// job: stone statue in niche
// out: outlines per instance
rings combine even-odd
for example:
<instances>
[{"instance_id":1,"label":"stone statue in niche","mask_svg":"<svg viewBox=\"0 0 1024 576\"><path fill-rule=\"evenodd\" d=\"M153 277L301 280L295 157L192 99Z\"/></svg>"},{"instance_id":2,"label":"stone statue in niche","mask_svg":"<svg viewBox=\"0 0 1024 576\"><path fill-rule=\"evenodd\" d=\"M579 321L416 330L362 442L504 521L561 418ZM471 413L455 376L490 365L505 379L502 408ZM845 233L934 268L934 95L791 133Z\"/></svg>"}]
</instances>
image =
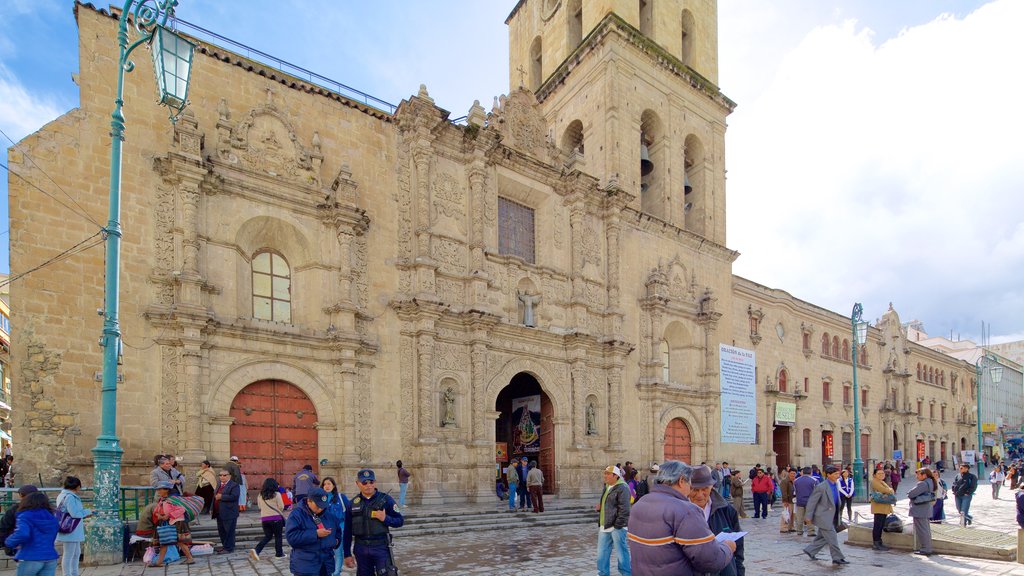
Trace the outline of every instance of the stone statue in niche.
<instances>
[{"instance_id":1,"label":"stone statue in niche","mask_svg":"<svg viewBox=\"0 0 1024 576\"><path fill-rule=\"evenodd\" d=\"M586 410L586 435L590 436L597 435L596 410L593 403L588 403Z\"/></svg>"},{"instance_id":2,"label":"stone statue in niche","mask_svg":"<svg viewBox=\"0 0 1024 576\"><path fill-rule=\"evenodd\" d=\"M443 394L444 416L442 422L442 427L450 427L455 426L456 422L454 411L455 395L454 391L452 387L447 387Z\"/></svg>"},{"instance_id":3,"label":"stone statue in niche","mask_svg":"<svg viewBox=\"0 0 1024 576\"><path fill-rule=\"evenodd\" d=\"M536 327L536 321L535 308L540 302L542 298L541 294L533 295L523 292L519 292L518 297L519 301L523 303L523 311L522 324L527 327Z\"/></svg>"}]
</instances>

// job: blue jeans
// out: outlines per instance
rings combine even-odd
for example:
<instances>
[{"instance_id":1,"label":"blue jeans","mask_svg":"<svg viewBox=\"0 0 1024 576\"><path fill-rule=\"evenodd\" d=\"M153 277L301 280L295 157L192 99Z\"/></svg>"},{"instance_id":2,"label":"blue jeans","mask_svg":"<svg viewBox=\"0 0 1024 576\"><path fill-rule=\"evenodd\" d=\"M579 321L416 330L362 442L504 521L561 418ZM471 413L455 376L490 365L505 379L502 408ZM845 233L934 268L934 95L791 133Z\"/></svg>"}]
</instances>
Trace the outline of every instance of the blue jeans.
<instances>
[{"instance_id":1,"label":"blue jeans","mask_svg":"<svg viewBox=\"0 0 1024 576\"><path fill-rule=\"evenodd\" d=\"M82 547L82 542L63 542L62 568L63 576L80 576L79 563Z\"/></svg>"},{"instance_id":2,"label":"blue jeans","mask_svg":"<svg viewBox=\"0 0 1024 576\"><path fill-rule=\"evenodd\" d=\"M401 508L405 508L406 496L408 487L408 483L400 483L400 489L399 500L398 504Z\"/></svg>"},{"instance_id":3,"label":"blue jeans","mask_svg":"<svg viewBox=\"0 0 1024 576\"><path fill-rule=\"evenodd\" d=\"M599 576L610 576L610 561L613 544L616 550L618 573L623 576L631 576L631 563L629 550L627 544L627 530L623 528L615 528L610 532L600 531L598 541L597 567Z\"/></svg>"},{"instance_id":4,"label":"blue jeans","mask_svg":"<svg viewBox=\"0 0 1024 576\"><path fill-rule=\"evenodd\" d=\"M43 561L37 561L27 560L18 562L16 572L16 576L54 576L57 564L57 559Z\"/></svg>"},{"instance_id":5,"label":"blue jeans","mask_svg":"<svg viewBox=\"0 0 1024 576\"><path fill-rule=\"evenodd\" d=\"M342 572L344 559L344 546L339 546L335 550L335 561L334 570L331 576L340 576Z\"/></svg>"},{"instance_id":6,"label":"blue jeans","mask_svg":"<svg viewBox=\"0 0 1024 576\"><path fill-rule=\"evenodd\" d=\"M519 486L519 508L529 508L532 506L531 501L531 497L524 482L522 480Z\"/></svg>"},{"instance_id":7,"label":"blue jeans","mask_svg":"<svg viewBox=\"0 0 1024 576\"><path fill-rule=\"evenodd\" d=\"M730 495L731 489L730 480L728 479L723 480L722 489L721 495L728 501L731 497L731 493Z\"/></svg>"},{"instance_id":8,"label":"blue jeans","mask_svg":"<svg viewBox=\"0 0 1024 576\"><path fill-rule=\"evenodd\" d=\"M519 485L511 485L509 490L508 503L509 510L516 510L516 502L518 490L517 487Z\"/></svg>"},{"instance_id":9,"label":"blue jeans","mask_svg":"<svg viewBox=\"0 0 1024 576\"><path fill-rule=\"evenodd\" d=\"M957 510L962 513L965 518L969 520L973 520L973 517L969 514L969 510L973 496L974 495L965 495L963 496L955 496L955 502Z\"/></svg>"}]
</instances>

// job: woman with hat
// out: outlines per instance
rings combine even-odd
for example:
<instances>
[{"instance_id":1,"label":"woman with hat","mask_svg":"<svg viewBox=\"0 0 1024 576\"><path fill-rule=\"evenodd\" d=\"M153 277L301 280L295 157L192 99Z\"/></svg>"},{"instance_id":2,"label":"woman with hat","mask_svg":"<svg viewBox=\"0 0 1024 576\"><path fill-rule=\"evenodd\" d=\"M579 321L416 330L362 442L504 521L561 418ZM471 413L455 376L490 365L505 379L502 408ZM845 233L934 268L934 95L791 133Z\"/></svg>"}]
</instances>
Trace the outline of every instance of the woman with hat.
<instances>
[{"instance_id":1,"label":"woman with hat","mask_svg":"<svg viewBox=\"0 0 1024 576\"><path fill-rule=\"evenodd\" d=\"M151 566L156 567L162 566L169 545L175 544L178 550L186 559L185 564L195 564L189 548L192 541L184 508L173 503L168 499L174 487L173 483L164 481L157 484L156 489L157 500L142 510L137 532L141 535L145 532L152 537L152 545L158 548L158 554ZM165 523L174 526L176 530L176 542L161 543L158 527Z\"/></svg>"}]
</instances>

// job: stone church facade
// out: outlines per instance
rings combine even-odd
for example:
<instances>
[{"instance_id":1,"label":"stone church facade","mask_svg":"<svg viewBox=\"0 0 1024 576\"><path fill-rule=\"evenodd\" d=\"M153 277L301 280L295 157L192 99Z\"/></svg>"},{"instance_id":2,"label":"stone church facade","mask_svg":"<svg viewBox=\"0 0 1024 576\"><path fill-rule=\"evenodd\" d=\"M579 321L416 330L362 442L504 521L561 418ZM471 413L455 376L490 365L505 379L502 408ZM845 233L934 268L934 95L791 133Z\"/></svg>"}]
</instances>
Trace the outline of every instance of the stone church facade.
<instances>
[{"instance_id":1,"label":"stone church facade","mask_svg":"<svg viewBox=\"0 0 1024 576\"><path fill-rule=\"evenodd\" d=\"M516 399L540 396L539 459L553 493L571 497L596 494L608 463L660 461L667 457L751 464L853 459L844 442L851 432L849 319L732 274L737 253L726 246L725 119L735 106L717 87L717 6L712 0L521 0L510 13L510 94L454 123L423 88L391 112L373 108L205 43L197 53L188 110L174 125L147 99L153 78L143 57L126 80L128 127L124 166L121 314L124 342L118 421L126 485L145 480L154 453L177 453L188 470L204 457L218 463L238 453L252 476L288 475L309 462L324 474L347 477L363 466L386 468L402 458L414 473L414 501L493 499L496 443L512 444ZM102 301L103 254L91 249L12 284L16 450L27 477L90 476L91 453L99 427L100 319L92 313ZM918 442L939 442L943 454L972 446L973 367L909 342L892 309L871 328L858 374L866 399L862 421L869 459L889 458L896 448L910 455ZM81 105L27 138L9 153L10 167L42 187L51 175L98 221L106 213L116 18L79 4ZM10 185L12 271L18 274L96 231L90 223L42 202L30 187L13 178ZM720 441L719 343L757 352L757 437L751 445ZM776 420L778 405L794 405L794 422ZM827 435L835 446L834 456L821 452Z\"/></svg>"}]
</instances>

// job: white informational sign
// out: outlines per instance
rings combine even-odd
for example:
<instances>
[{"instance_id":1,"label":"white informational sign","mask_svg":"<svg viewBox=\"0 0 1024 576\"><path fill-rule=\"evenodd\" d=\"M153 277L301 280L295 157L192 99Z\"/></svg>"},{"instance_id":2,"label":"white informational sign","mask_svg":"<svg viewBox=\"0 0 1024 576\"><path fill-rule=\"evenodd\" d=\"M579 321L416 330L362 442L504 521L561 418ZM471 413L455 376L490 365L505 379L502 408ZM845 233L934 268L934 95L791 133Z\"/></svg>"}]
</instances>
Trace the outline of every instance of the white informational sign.
<instances>
[{"instance_id":1,"label":"white informational sign","mask_svg":"<svg viewBox=\"0 0 1024 576\"><path fill-rule=\"evenodd\" d=\"M976 460L975 451L971 450L961 451L961 462L966 463L964 464L974 465Z\"/></svg>"},{"instance_id":2,"label":"white informational sign","mask_svg":"<svg viewBox=\"0 0 1024 576\"><path fill-rule=\"evenodd\" d=\"M756 431L756 392L755 351L720 344L721 432L721 443L754 444Z\"/></svg>"}]
</instances>

